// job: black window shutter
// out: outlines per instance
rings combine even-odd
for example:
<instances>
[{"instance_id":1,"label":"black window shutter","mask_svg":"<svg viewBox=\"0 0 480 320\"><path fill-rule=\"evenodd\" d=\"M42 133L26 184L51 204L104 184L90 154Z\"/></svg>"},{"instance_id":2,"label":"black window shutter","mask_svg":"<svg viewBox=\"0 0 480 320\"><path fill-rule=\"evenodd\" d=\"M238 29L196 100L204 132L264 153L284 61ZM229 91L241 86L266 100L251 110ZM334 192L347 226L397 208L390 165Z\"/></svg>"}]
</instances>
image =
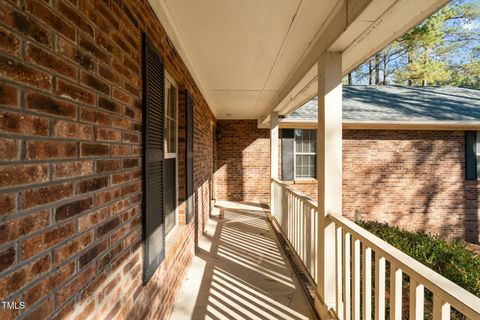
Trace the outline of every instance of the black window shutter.
<instances>
[{"instance_id":1,"label":"black window shutter","mask_svg":"<svg viewBox=\"0 0 480 320\"><path fill-rule=\"evenodd\" d=\"M281 147L282 153L282 157L281 161L282 165L282 180L286 181L290 181L294 180L294 129L282 129L282 143Z\"/></svg>"},{"instance_id":2,"label":"black window shutter","mask_svg":"<svg viewBox=\"0 0 480 320\"><path fill-rule=\"evenodd\" d=\"M465 170L466 180L477 180L477 170L476 147L476 131L465 131Z\"/></svg>"},{"instance_id":3,"label":"black window shutter","mask_svg":"<svg viewBox=\"0 0 480 320\"><path fill-rule=\"evenodd\" d=\"M157 49L144 33L142 36L143 46L143 128L143 210L144 266L143 283L147 283L165 257L165 233L163 199L164 139L163 135L164 125L164 69L162 59Z\"/></svg>"},{"instance_id":4,"label":"black window shutter","mask_svg":"<svg viewBox=\"0 0 480 320\"><path fill-rule=\"evenodd\" d=\"M192 96L185 89L186 113L186 179L186 195L187 199L186 214L186 222L189 223L194 215L194 148L193 150L194 142L194 104Z\"/></svg>"}]
</instances>

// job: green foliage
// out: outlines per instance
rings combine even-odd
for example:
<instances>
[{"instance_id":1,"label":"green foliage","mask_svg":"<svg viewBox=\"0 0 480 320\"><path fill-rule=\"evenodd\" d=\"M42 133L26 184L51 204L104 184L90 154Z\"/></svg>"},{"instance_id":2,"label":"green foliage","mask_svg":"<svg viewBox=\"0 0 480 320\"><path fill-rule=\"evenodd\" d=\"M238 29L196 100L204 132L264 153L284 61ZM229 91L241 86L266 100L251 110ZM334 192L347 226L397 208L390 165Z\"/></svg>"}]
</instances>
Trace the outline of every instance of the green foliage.
<instances>
[{"instance_id":1,"label":"green foliage","mask_svg":"<svg viewBox=\"0 0 480 320\"><path fill-rule=\"evenodd\" d=\"M365 62L354 71L352 79L371 83L375 73L375 79L382 79L375 84L419 85L443 85L466 86L480 89L480 71L478 65L480 54L480 39L478 35L480 31L480 0L454 0L444 7Z\"/></svg>"},{"instance_id":2,"label":"green foliage","mask_svg":"<svg viewBox=\"0 0 480 320\"><path fill-rule=\"evenodd\" d=\"M407 254L465 289L475 295L480 297L480 258L467 249L467 244L463 241L446 241L437 236L427 234L420 232L412 232L408 231L382 223L377 222L357 221L359 225Z\"/></svg>"},{"instance_id":3,"label":"green foliage","mask_svg":"<svg viewBox=\"0 0 480 320\"><path fill-rule=\"evenodd\" d=\"M433 60L424 61L416 59L410 63L403 69L396 70L395 75L397 82L404 83L410 81L412 85L422 85L425 80L425 85L435 83L433 84L437 84L445 82L449 79L451 71L448 69L448 65L443 61Z\"/></svg>"},{"instance_id":4,"label":"green foliage","mask_svg":"<svg viewBox=\"0 0 480 320\"><path fill-rule=\"evenodd\" d=\"M453 68L449 78L445 80L442 84L447 84L455 86L467 87L480 89L480 60L476 60L457 66Z\"/></svg>"}]
</instances>

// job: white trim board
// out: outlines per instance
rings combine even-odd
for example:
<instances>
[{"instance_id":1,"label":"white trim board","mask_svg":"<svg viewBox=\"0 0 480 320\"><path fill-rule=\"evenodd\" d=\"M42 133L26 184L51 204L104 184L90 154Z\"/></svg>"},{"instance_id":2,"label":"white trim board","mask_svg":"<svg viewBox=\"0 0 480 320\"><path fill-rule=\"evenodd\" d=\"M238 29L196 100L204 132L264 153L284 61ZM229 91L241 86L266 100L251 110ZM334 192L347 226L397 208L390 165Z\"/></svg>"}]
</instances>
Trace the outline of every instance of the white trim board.
<instances>
[{"instance_id":1,"label":"white trim board","mask_svg":"<svg viewBox=\"0 0 480 320\"><path fill-rule=\"evenodd\" d=\"M343 129L365 129L376 130L380 129L385 130L462 130L480 130L480 121L355 121L347 120L343 122ZM317 128L317 119L307 119L303 120L299 119L283 119L280 123L280 128Z\"/></svg>"}]
</instances>

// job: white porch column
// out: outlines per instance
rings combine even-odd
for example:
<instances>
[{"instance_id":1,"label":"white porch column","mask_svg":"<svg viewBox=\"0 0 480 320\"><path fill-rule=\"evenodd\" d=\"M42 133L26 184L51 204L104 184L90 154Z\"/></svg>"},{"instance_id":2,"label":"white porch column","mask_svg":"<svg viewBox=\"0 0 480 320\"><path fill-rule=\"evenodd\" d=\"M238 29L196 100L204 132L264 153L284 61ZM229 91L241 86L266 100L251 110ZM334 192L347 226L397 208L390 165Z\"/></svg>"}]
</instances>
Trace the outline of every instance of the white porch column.
<instances>
[{"instance_id":1,"label":"white porch column","mask_svg":"<svg viewBox=\"0 0 480 320\"><path fill-rule=\"evenodd\" d=\"M320 216L318 227L319 236L318 241L319 254L318 269L318 289L324 305L320 307L320 316L324 319L328 318L328 308L335 308L335 225L322 218L329 213L342 214L342 62L341 53L333 52L327 52L318 60L318 119L317 142L317 165L318 187L318 212Z\"/></svg>"},{"instance_id":2,"label":"white porch column","mask_svg":"<svg viewBox=\"0 0 480 320\"><path fill-rule=\"evenodd\" d=\"M271 171L271 178L279 179L278 169L279 164L278 161L278 140L279 136L278 119L278 113L273 111L270 115L270 145L271 165L270 164ZM271 182L271 192L270 211L272 216L277 208L274 208L274 188Z\"/></svg>"}]
</instances>

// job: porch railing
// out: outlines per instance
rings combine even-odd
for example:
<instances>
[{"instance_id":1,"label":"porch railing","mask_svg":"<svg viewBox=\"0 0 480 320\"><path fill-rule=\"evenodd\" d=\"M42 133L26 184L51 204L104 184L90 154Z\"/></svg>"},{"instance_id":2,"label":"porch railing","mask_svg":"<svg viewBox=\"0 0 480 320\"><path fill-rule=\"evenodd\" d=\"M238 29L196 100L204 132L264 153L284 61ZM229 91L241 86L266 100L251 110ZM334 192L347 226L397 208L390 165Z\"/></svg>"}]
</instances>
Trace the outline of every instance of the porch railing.
<instances>
[{"instance_id":1,"label":"porch railing","mask_svg":"<svg viewBox=\"0 0 480 320\"><path fill-rule=\"evenodd\" d=\"M313 279L317 282L318 260L317 252L318 234L318 211L316 202L292 189L286 184L276 179L272 179L272 188L273 194L272 215L280 226L283 233L290 243Z\"/></svg>"},{"instance_id":2,"label":"porch railing","mask_svg":"<svg viewBox=\"0 0 480 320\"><path fill-rule=\"evenodd\" d=\"M327 263L335 263L335 284L336 302L332 312L340 319L384 319L388 307L391 319L424 319L426 313L425 306L431 311L433 320L451 319L451 307L468 319L480 319L480 298L472 294L346 218L338 215L328 214L325 218L328 223L334 223L336 232L335 243L335 260ZM318 224L319 215L316 202L292 189L284 183L276 179L272 179L272 215L310 274L317 284L318 263L325 263L317 254L319 229ZM403 297L408 282L408 300ZM429 291L428 297L433 297L426 299L425 289ZM408 301L408 309L401 307ZM387 290L386 280L390 282ZM429 304L427 300L434 302Z\"/></svg>"}]
</instances>

